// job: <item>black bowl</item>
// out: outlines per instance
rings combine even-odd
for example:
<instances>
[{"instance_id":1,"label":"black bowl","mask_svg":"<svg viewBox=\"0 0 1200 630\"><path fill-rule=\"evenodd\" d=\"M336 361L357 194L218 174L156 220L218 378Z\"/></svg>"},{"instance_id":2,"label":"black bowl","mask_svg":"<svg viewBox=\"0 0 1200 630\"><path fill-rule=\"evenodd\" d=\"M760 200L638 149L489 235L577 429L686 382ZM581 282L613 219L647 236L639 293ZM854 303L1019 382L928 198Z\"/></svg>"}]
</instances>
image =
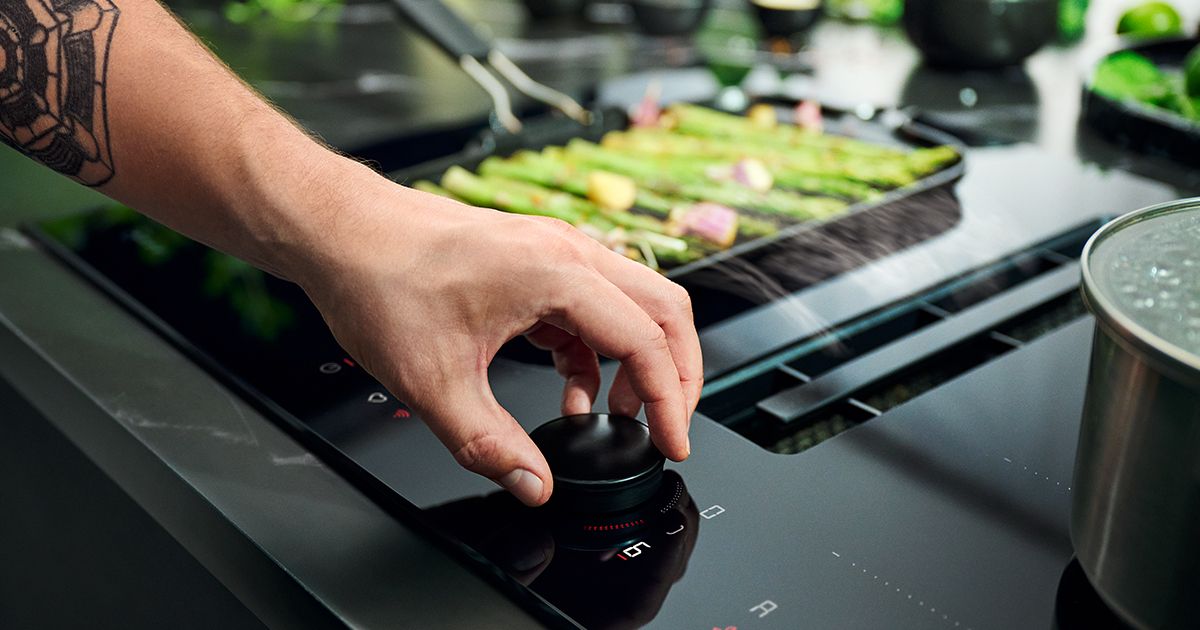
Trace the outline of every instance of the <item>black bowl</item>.
<instances>
[{"instance_id":1,"label":"black bowl","mask_svg":"<svg viewBox=\"0 0 1200 630\"><path fill-rule=\"evenodd\" d=\"M643 32L653 35L683 35L693 33L698 29L711 6L711 0L631 0L630 5L633 11L635 22Z\"/></svg>"},{"instance_id":2,"label":"black bowl","mask_svg":"<svg viewBox=\"0 0 1200 630\"><path fill-rule=\"evenodd\" d=\"M927 63L935 66L953 68L999 68L1021 62L1057 36L1059 0L907 0L903 16L903 25L912 43L921 50Z\"/></svg>"},{"instance_id":3,"label":"black bowl","mask_svg":"<svg viewBox=\"0 0 1200 630\"><path fill-rule=\"evenodd\" d=\"M583 0L522 0L531 17L539 19L562 17L582 13L584 3Z\"/></svg>"},{"instance_id":4,"label":"black bowl","mask_svg":"<svg viewBox=\"0 0 1200 630\"><path fill-rule=\"evenodd\" d=\"M1094 69L1083 89L1083 119L1103 137L1122 146L1194 166L1200 166L1200 125L1174 112L1147 104L1111 98L1092 89ZM1144 42L1124 49L1146 56L1159 66L1172 71L1182 68L1189 52L1200 45L1200 38L1179 38Z\"/></svg>"},{"instance_id":5,"label":"black bowl","mask_svg":"<svg viewBox=\"0 0 1200 630\"><path fill-rule=\"evenodd\" d=\"M811 28L818 20L823 12L822 3L818 1L808 8L788 9L762 5L758 2L751 0L757 15L767 37L787 38L797 35Z\"/></svg>"}]
</instances>

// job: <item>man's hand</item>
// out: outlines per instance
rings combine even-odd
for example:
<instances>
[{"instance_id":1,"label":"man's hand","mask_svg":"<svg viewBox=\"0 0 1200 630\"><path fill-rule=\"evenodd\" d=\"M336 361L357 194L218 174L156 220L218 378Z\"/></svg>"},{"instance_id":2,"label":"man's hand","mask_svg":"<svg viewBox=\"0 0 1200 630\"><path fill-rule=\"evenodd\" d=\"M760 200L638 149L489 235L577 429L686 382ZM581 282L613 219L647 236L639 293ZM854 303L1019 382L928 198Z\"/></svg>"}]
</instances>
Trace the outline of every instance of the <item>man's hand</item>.
<instances>
[{"instance_id":1,"label":"man's hand","mask_svg":"<svg viewBox=\"0 0 1200 630\"><path fill-rule=\"evenodd\" d=\"M596 351L622 362L609 400L612 411L633 415L644 401L655 444L673 460L688 456L687 426L701 389L700 350L685 291L654 273L605 249L565 224L467 207L399 186L315 142L225 69L155 0L56 0L50 27L29 16L46 12L40 0L0 0L0 13L21 17L12 35L40 54L6 60L19 66L0 106L0 140L189 236L301 284L320 309L341 344L396 395L414 407L464 466L496 481L530 505L543 503L553 491L547 463L521 428L496 402L485 377L488 365L503 342L522 333L554 353L557 369L568 378L562 408L568 414L589 411L600 383ZM61 82L79 75L96 79L69 91ZM44 67L47 58L61 60L58 75ZM73 36L45 37L44 29ZM7 66L0 53L0 77Z\"/></svg>"},{"instance_id":2,"label":"man's hand","mask_svg":"<svg viewBox=\"0 0 1200 630\"><path fill-rule=\"evenodd\" d=\"M520 334L553 353L555 367L567 379L561 404L564 415L590 412L601 382L597 353L621 362L608 402L612 412L635 416L644 403L653 441L664 454L677 462L689 456L688 425L702 387L701 353L687 292L646 267L610 251L567 224L556 220L513 215L472 207L384 182L374 193L360 193L354 210L331 221L327 238L313 249L328 252L289 276L300 283L319 308L341 345L399 398L417 410L463 467L494 480L531 506L545 502L553 491L549 465L524 430L496 401L487 380L487 368L501 345Z\"/></svg>"}]
</instances>

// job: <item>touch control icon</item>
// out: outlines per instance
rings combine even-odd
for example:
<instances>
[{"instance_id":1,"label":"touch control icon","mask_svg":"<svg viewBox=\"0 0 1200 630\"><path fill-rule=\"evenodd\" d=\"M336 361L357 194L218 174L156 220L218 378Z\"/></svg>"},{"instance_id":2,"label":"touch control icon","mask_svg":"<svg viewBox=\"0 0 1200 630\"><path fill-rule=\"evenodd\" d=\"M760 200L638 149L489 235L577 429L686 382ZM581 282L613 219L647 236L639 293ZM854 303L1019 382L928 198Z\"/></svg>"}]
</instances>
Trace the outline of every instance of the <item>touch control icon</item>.
<instances>
[{"instance_id":1,"label":"touch control icon","mask_svg":"<svg viewBox=\"0 0 1200 630\"><path fill-rule=\"evenodd\" d=\"M319 368L319 371L323 374L334 374L340 372L342 368L340 364L332 362L322 364Z\"/></svg>"},{"instance_id":2,"label":"touch control icon","mask_svg":"<svg viewBox=\"0 0 1200 630\"><path fill-rule=\"evenodd\" d=\"M766 616L778 608L777 604L770 600L766 600L748 610L751 612L759 612L758 617L761 618Z\"/></svg>"},{"instance_id":3,"label":"touch control icon","mask_svg":"<svg viewBox=\"0 0 1200 630\"><path fill-rule=\"evenodd\" d=\"M700 515L705 519L711 519L725 512L725 510L722 506L718 505L714 505L700 512Z\"/></svg>"},{"instance_id":4,"label":"touch control icon","mask_svg":"<svg viewBox=\"0 0 1200 630\"><path fill-rule=\"evenodd\" d=\"M375 404L381 404L387 402L388 398L385 394L378 392L373 392L367 398L367 402Z\"/></svg>"}]
</instances>

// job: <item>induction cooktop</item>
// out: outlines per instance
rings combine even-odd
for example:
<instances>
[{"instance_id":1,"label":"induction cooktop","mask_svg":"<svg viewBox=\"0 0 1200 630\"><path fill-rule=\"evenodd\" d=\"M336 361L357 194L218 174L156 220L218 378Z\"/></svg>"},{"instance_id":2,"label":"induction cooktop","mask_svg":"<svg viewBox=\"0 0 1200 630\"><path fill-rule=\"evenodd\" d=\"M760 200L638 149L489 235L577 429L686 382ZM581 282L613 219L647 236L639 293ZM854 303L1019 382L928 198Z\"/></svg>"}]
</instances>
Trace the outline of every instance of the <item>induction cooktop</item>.
<instances>
[{"instance_id":1,"label":"induction cooktop","mask_svg":"<svg viewBox=\"0 0 1200 630\"><path fill-rule=\"evenodd\" d=\"M280 422L324 460L403 521L427 533L553 626L731 629L773 628L1020 628L1095 627L1112 622L1080 579L1067 531L1073 459L1093 325L1078 299L1078 254L1085 240L1106 218L1173 197L1165 186L1118 172L1106 172L1020 145L968 152L965 178L951 191L903 201L917 212L957 213L952 226L914 242L865 229L833 231L795 255L776 258L771 274L813 279L789 284L770 299L730 310L721 302L764 275L730 268L730 292L698 291L707 386L691 430L692 458L668 466L657 491L644 502L613 513L522 508L488 481L461 470L408 407L394 399L339 348L298 289L177 235L123 208L110 208L38 226L39 240ZM489 373L498 398L529 431L558 415L560 380L544 356L516 346L503 350ZM810 274L838 259L837 274Z\"/></svg>"}]
</instances>

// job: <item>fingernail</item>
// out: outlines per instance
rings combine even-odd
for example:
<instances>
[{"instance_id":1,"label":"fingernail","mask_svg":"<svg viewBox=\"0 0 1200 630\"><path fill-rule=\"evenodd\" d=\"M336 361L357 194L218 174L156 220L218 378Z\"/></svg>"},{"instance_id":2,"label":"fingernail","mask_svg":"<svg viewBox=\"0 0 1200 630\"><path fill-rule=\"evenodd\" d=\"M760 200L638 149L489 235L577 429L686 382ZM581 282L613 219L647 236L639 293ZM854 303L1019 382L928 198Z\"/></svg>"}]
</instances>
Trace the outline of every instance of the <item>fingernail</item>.
<instances>
[{"instance_id":1,"label":"fingernail","mask_svg":"<svg viewBox=\"0 0 1200 630\"><path fill-rule=\"evenodd\" d=\"M517 469L499 478L498 483L527 505L536 505L541 496L543 489L543 484L539 477L527 470Z\"/></svg>"},{"instance_id":2,"label":"fingernail","mask_svg":"<svg viewBox=\"0 0 1200 630\"><path fill-rule=\"evenodd\" d=\"M690 456L691 452L690 440L690 436L685 438L685 459Z\"/></svg>"}]
</instances>

